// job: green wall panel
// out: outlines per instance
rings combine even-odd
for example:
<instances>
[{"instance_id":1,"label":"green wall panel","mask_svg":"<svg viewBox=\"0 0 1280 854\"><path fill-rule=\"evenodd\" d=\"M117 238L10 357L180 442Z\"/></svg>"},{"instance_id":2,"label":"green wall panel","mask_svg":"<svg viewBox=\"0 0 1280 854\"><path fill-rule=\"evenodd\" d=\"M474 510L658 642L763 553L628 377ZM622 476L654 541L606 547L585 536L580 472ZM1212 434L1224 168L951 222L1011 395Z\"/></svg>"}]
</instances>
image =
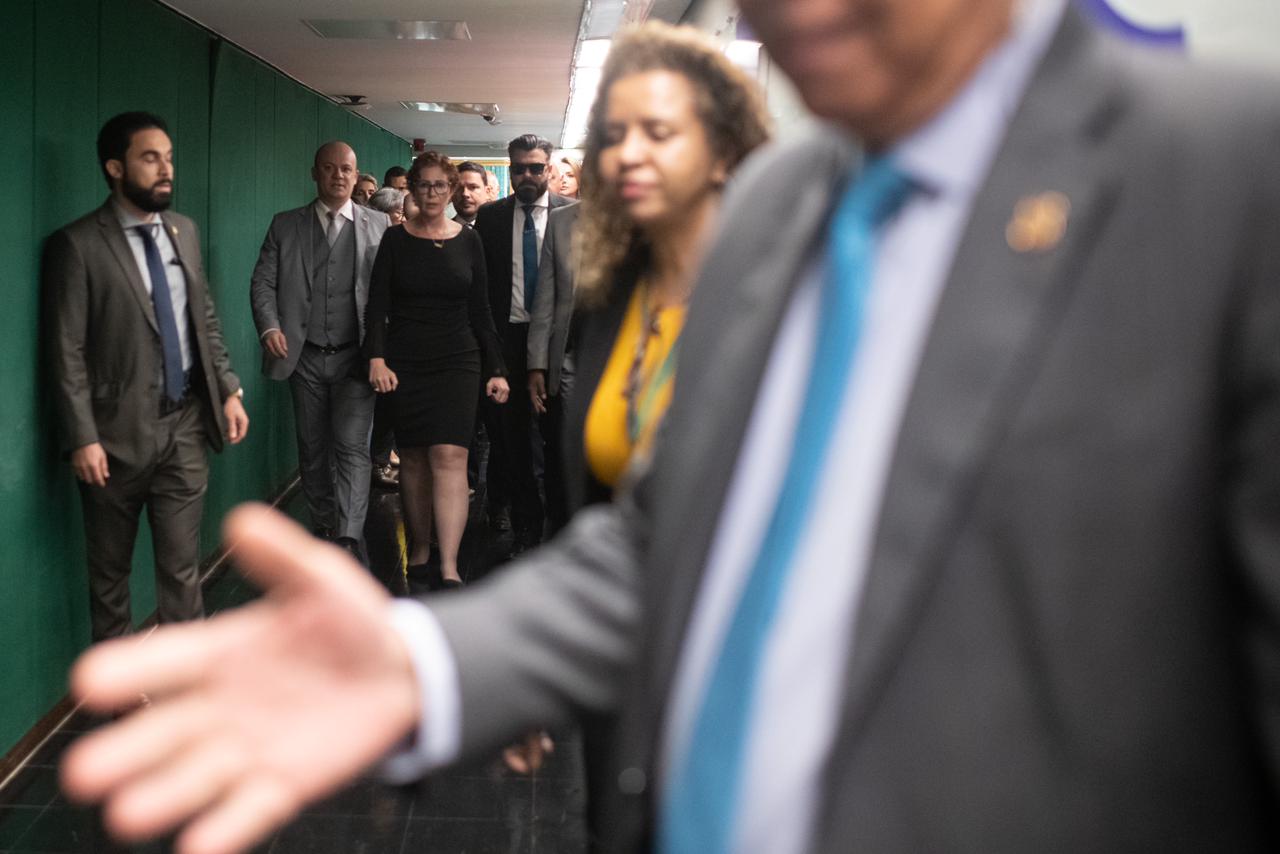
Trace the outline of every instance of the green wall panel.
<instances>
[{"instance_id":1,"label":"green wall panel","mask_svg":"<svg viewBox=\"0 0 1280 854\"><path fill-rule=\"evenodd\" d=\"M87 585L78 495L68 466L57 451L57 433L40 358L39 258L47 234L101 205L107 189L96 161L95 140L102 121L123 110L150 110L166 118L175 146L175 209L195 219L201 232L210 284L234 367L245 385L251 425L247 441L212 458L201 547L208 552L217 540L220 519L234 503L267 495L297 467L292 415L286 384L267 381L259 372L260 352L249 306L249 280L261 241L274 212L304 204L315 195L309 173L313 152L325 133L353 140L365 169L380 175L406 143L325 100L150 0L8 0L5 6L5 50L0 52L0 151L0 187L0 269L5 270L5 311L0 313L0 393L6 417L0 420L0 531L7 545L0 560L0 753L8 750L65 691L66 668L88 641ZM144 518L133 560L134 617L144 617L155 605L149 536Z\"/></svg>"},{"instance_id":2,"label":"green wall panel","mask_svg":"<svg viewBox=\"0 0 1280 854\"><path fill-rule=\"evenodd\" d=\"M0 528L8 545L0 559L0 648L6 651L0 662L0 678L5 686L29 688L21 693L4 689L0 710L0 732L11 736L19 732L57 695L40 681L42 651L29 642L40 619L58 620L57 583L37 576L42 569L34 559L38 546L31 534L40 514L26 493L40 470L37 413L39 409L34 371L0 371L0 395L6 402L6 417L0 420ZM11 0L5 8L5 45L0 54L0 116L0 149L7 153L0 161L0 184L7 190L0 194L0 266L6 277L6 309L0 316L0 364L34 366L37 341L36 261L31 249L35 242L30 199L36 190L34 144L34 6L31 0Z\"/></svg>"}]
</instances>

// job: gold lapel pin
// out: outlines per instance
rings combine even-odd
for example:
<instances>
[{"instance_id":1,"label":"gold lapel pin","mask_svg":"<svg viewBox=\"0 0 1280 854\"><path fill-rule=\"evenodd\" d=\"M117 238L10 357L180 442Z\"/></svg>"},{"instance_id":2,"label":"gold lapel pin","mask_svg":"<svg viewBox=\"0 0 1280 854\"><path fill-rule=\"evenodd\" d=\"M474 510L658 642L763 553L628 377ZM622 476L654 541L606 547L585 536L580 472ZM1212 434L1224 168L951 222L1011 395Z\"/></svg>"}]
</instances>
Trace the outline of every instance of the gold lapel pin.
<instances>
[{"instance_id":1,"label":"gold lapel pin","mask_svg":"<svg viewBox=\"0 0 1280 854\"><path fill-rule=\"evenodd\" d=\"M1006 228L1006 236L1009 247L1019 253L1050 251L1059 243L1065 233L1070 213L1070 201L1064 194L1054 191L1047 191L1039 194L1022 198L1015 207L1012 218Z\"/></svg>"},{"instance_id":2,"label":"gold lapel pin","mask_svg":"<svg viewBox=\"0 0 1280 854\"><path fill-rule=\"evenodd\" d=\"M171 233L174 237L178 237L178 230L175 225L171 225L170 228Z\"/></svg>"}]
</instances>

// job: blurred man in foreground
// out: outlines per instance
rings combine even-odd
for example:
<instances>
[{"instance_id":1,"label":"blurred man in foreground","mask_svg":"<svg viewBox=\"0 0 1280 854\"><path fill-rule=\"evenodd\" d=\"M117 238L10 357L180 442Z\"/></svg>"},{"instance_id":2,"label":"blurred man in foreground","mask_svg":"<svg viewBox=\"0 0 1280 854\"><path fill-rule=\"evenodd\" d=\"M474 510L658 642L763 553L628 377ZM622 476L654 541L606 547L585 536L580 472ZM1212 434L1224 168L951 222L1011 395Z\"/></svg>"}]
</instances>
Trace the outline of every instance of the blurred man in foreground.
<instances>
[{"instance_id":1,"label":"blurred man in foreground","mask_svg":"<svg viewBox=\"0 0 1280 854\"><path fill-rule=\"evenodd\" d=\"M191 818L181 841L202 852L242 847L393 750L388 773L409 775L585 708L621 710L606 851L720 852L1232 850L1275 850L1280 746L1280 316L1280 250L1266 227L1280 209L1280 104L1267 83L1220 75L1107 41L1061 0L743 0L748 20L816 113L836 123L744 169L723 207L732 212L707 258L687 324L675 397L651 465L613 507L580 514L561 537L479 590L430 603L387 603L344 557L260 508L232 516L227 534L269 598L226 619L92 652L73 675L76 693L108 709L145 690L167 699L72 751L64 777L78 798L106 799L109 824L128 837L155 834Z\"/></svg>"}]
</instances>

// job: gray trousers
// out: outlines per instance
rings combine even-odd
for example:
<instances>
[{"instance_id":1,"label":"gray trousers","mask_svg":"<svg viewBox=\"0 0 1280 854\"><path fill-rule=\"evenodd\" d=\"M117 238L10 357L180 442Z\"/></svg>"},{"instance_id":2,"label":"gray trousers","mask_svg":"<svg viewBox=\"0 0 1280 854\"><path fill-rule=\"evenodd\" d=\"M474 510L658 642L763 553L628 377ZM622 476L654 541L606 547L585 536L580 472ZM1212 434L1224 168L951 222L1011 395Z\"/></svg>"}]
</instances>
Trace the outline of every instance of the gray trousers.
<instances>
[{"instance_id":1,"label":"gray trousers","mask_svg":"<svg viewBox=\"0 0 1280 854\"><path fill-rule=\"evenodd\" d=\"M316 347L306 345L289 380L294 409L301 482L313 526L331 530L334 536L361 539L368 506L371 471L369 444L376 395L368 381L366 364L357 346L327 356Z\"/></svg>"},{"instance_id":2,"label":"gray trousers","mask_svg":"<svg viewBox=\"0 0 1280 854\"><path fill-rule=\"evenodd\" d=\"M109 477L105 488L80 483L88 557L92 637L95 642L128 634L132 630L129 578L140 515L145 505L153 541L158 619L163 623L202 618L203 605L198 576L200 526L208 476L206 441L199 400L193 399L176 412L158 418L156 454L142 468L128 468L119 459L109 458Z\"/></svg>"}]
</instances>

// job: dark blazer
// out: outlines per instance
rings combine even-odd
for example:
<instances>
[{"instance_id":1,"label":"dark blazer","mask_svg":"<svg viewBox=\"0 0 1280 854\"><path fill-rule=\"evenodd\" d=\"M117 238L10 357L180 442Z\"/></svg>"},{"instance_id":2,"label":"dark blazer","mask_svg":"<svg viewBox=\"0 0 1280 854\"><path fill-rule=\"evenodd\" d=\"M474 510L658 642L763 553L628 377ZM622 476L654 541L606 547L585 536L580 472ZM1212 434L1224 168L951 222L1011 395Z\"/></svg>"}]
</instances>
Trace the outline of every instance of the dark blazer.
<instances>
[{"instance_id":1,"label":"dark blazer","mask_svg":"<svg viewBox=\"0 0 1280 854\"><path fill-rule=\"evenodd\" d=\"M488 276L490 309L493 314L495 328L500 338L505 338L510 316L512 283L512 246L515 208L518 203L517 197L513 194L483 206L479 209L474 227L481 236L485 249L486 272ZM549 208L553 209L573 203L574 200L551 193L549 197Z\"/></svg>"},{"instance_id":2,"label":"dark blazer","mask_svg":"<svg viewBox=\"0 0 1280 854\"><path fill-rule=\"evenodd\" d=\"M99 441L109 456L137 466L150 459L156 446L155 429L159 414L162 350L152 302L110 200L104 206L55 232L46 243L43 265L43 289L51 328L47 337L64 452ZM204 424L209 446L221 451L226 425L221 403L241 386L238 377L233 373L201 262L200 243L195 223L179 213L163 212L159 218L172 239L186 279L194 361L190 379L192 391L206 402Z\"/></svg>"},{"instance_id":3,"label":"dark blazer","mask_svg":"<svg viewBox=\"0 0 1280 854\"><path fill-rule=\"evenodd\" d=\"M570 516L586 505L609 500L613 489L599 482L592 474L585 458L585 426L588 412L612 352L640 273L638 266L628 264L620 269L603 303L598 306L580 307L575 317L578 327L574 359L575 375L572 389L563 403L564 413L562 440L565 487L568 511Z\"/></svg>"},{"instance_id":4,"label":"dark blazer","mask_svg":"<svg viewBox=\"0 0 1280 854\"><path fill-rule=\"evenodd\" d=\"M1110 41L1069 8L1018 109L973 206L934 316L891 459L852 638L838 722L809 844L812 852L984 852L1275 851L1280 845L1280 246L1273 233L1280 210L1280 99L1271 80L1231 76ZM475 751L583 708L622 710L604 850L635 853L650 848L658 798L660 748L674 674L758 387L785 307L821 243L841 177L856 167L856 153L840 133L819 131L742 167L726 198L723 230L708 254L685 327L674 398L648 474L614 505L582 511L560 539L508 569L486 590L430 603L457 657L465 748ZM1006 230L1020 200L1048 191L1063 193L1072 203L1064 238L1035 252L1012 249Z\"/></svg>"}]
</instances>

